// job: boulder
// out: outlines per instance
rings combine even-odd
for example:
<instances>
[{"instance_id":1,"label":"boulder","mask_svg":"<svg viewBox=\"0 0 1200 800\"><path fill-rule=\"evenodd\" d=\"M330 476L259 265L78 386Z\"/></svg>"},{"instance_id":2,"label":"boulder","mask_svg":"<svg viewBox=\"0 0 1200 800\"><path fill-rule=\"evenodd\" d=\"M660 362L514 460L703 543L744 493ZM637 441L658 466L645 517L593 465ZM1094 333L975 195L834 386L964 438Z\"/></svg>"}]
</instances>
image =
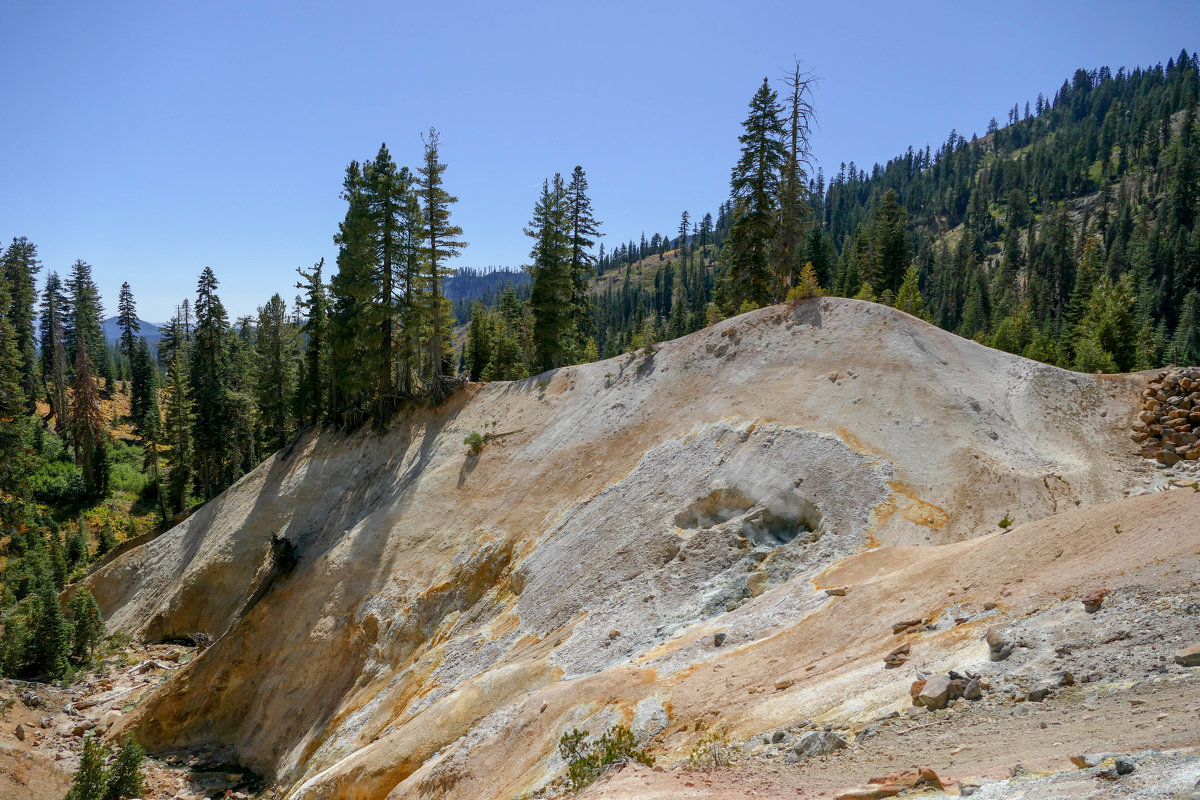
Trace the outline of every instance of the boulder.
<instances>
[{"instance_id":1,"label":"boulder","mask_svg":"<svg viewBox=\"0 0 1200 800\"><path fill-rule=\"evenodd\" d=\"M18 724L14 730L14 734L19 741L25 741L26 737L25 727L21 724Z\"/></svg>"},{"instance_id":2,"label":"boulder","mask_svg":"<svg viewBox=\"0 0 1200 800\"><path fill-rule=\"evenodd\" d=\"M1135 771L1135 762L1129 756L1119 756L1114 760L1117 775L1128 775Z\"/></svg>"},{"instance_id":3,"label":"boulder","mask_svg":"<svg viewBox=\"0 0 1200 800\"><path fill-rule=\"evenodd\" d=\"M1176 663L1182 666L1191 667L1200 666L1200 642L1178 651L1175 655L1174 659Z\"/></svg>"},{"instance_id":4,"label":"boulder","mask_svg":"<svg viewBox=\"0 0 1200 800\"><path fill-rule=\"evenodd\" d=\"M791 760L793 761L814 756L830 754L848 746L848 744L842 737L835 733L826 731L811 731L802 735L793 748Z\"/></svg>"},{"instance_id":5,"label":"boulder","mask_svg":"<svg viewBox=\"0 0 1200 800\"><path fill-rule=\"evenodd\" d=\"M951 679L943 674L928 679L916 699L917 704L931 710L936 710L944 707L949 700L951 688Z\"/></svg>"},{"instance_id":6,"label":"boulder","mask_svg":"<svg viewBox=\"0 0 1200 800\"><path fill-rule=\"evenodd\" d=\"M967 700L972 701L976 701L982 698L982 687L978 679L972 679L967 683L962 696Z\"/></svg>"}]
</instances>

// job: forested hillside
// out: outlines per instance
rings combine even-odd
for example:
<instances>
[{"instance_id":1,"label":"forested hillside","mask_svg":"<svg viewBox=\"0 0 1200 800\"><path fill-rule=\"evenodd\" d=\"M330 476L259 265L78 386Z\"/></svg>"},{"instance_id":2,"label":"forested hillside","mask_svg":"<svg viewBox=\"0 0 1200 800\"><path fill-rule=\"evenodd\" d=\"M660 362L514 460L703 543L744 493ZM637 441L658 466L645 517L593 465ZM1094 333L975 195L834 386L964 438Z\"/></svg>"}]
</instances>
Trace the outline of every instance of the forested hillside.
<instances>
[{"instance_id":1,"label":"forested hillside","mask_svg":"<svg viewBox=\"0 0 1200 800\"><path fill-rule=\"evenodd\" d=\"M696 224L686 211L673 237L656 234L601 252L593 289L593 317L599 352L605 355L696 330L716 317L784 298L800 281L801 264L810 264L823 293L878 300L924 316L942 327L1008 351L1077 369L1112 371L1200 361L1200 238L1196 225L1200 177L1197 58L1185 52L1154 68L1079 70L1048 99L1043 95L1008 110L1005 125L991 119L982 137L951 133L939 148L916 148L869 170L845 163L828 182L820 170L805 179L802 256L786 265L769 253L788 214L781 199L791 156L785 150L798 138L789 126L797 99L759 90L745 124L743 158L761 155L767 166L757 178L770 196L756 211L738 196L738 169L734 175L734 197ZM766 220L759 233L770 267L722 299L716 292L719 281L747 274L744 256L723 247L732 229L751 219Z\"/></svg>"}]
</instances>

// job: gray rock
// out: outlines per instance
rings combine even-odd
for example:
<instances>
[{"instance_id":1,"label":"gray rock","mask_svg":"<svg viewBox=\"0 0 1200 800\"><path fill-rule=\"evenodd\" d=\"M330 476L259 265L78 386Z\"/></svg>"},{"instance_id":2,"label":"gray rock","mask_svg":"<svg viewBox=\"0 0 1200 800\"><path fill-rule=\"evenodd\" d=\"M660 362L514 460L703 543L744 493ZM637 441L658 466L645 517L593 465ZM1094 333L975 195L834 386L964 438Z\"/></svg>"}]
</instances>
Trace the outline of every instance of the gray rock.
<instances>
[{"instance_id":1,"label":"gray rock","mask_svg":"<svg viewBox=\"0 0 1200 800\"><path fill-rule=\"evenodd\" d=\"M835 733L827 731L814 731L803 734L794 747L790 761L796 761L801 759L819 755L825 755L847 747L847 743L842 737Z\"/></svg>"},{"instance_id":2,"label":"gray rock","mask_svg":"<svg viewBox=\"0 0 1200 800\"><path fill-rule=\"evenodd\" d=\"M1135 764L1133 760L1127 756L1120 756L1115 759L1115 767L1118 775L1128 775L1135 771Z\"/></svg>"},{"instance_id":3,"label":"gray rock","mask_svg":"<svg viewBox=\"0 0 1200 800\"><path fill-rule=\"evenodd\" d=\"M787 735L785 731L780 730L774 732L770 738L771 743L777 744L782 743L785 739Z\"/></svg>"},{"instance_id":4,"label":"gray rock","mask_svg":"<svg viewBox=\"0 0 1200 800\"><path fill-rule=\"evenodd\" d=\"M18 724L15 729L14 733L16 737L19 741L25 741L26 737L25 727L21 724Z\"/></svg>"},{"instance_id":5,"label":"gray rock","mask_svg":"<svg viewBox=\"0 0 1200 800\"><path fill-rule=\"evenodd\" d=\"M1186 667L1200 666L1200 642L1177 652L1174 657L1175 663Z\"/></svg>"},{"instance_id":6,"label":"gray rock","mask_svg":"<svg viewBox=\"0 0 1200 800\"><path fill-rule=\"evenodd\" d=\"M713 647L721 647L724 643L727 637L726 632L722 631L714 634L713 639Z\"/></svg>"},{"instance_id":7,"label":"gray rock","mask_svg":"<svg viewBox=\"0 0 1200 800\"><path fill-rule=\"evenodd\" d=\"M978 679L972 679L967 684L962 696L969 701L975 701L982 698L982 688Z\"/></svg>"},{"instance_id":8,"label":"gray rock","mask_svg":"<svg viewBox=\"0 0 1200 800\"><path fill-rule=\"evenodd\" d=\"M1041 702L1052 694L1050 688L1044 686L1040 686L1031 690L1028 694L1027 699L1032 702Z\"/></svg>"}]
</instances>

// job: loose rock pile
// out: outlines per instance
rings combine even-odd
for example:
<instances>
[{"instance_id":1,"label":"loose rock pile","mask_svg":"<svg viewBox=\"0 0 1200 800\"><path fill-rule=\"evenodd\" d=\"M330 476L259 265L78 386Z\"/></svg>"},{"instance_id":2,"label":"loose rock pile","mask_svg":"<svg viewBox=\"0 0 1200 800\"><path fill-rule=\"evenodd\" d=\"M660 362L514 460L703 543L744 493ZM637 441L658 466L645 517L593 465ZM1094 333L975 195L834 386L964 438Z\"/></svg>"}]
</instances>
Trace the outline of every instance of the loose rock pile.
<instances>
[{"instance_id":1,"label":"loose rock pile","mask_svg":"<svg viewBox=\"0 0 1200 800\"><path fill-rule=\"evenodd\" d=\"M1182 460L1200 460L1200 367L1188 367L1164 372L1143 391L1143 402L1138 421L1132 427L1131 438L1140 445L1142 457L1154 459L1169 468Z\"/></svg>"}]
</instances>

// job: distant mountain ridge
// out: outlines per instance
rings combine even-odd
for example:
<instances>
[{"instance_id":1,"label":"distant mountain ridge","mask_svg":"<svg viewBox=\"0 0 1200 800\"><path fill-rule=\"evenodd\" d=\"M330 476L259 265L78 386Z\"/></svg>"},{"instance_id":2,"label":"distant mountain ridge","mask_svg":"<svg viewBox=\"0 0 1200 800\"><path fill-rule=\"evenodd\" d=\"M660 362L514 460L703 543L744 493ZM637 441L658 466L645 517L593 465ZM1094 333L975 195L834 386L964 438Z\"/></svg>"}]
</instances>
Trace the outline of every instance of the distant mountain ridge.
<instances>
[{"instance_id":1,"label":"distant mountain ridge","mask_svg":"<svg viewBox=\"0 0 1200 800\"><path fill-rule=\"evenodd\" d=\"M139 319L139 336L145 337L150 345L157 346L162 334L162 329L166 323L154 323ZM102 321L101 326L106 341L114 345L119 341L121 334L117 316L113 316Z\"/></svg>"}]
</instances>

